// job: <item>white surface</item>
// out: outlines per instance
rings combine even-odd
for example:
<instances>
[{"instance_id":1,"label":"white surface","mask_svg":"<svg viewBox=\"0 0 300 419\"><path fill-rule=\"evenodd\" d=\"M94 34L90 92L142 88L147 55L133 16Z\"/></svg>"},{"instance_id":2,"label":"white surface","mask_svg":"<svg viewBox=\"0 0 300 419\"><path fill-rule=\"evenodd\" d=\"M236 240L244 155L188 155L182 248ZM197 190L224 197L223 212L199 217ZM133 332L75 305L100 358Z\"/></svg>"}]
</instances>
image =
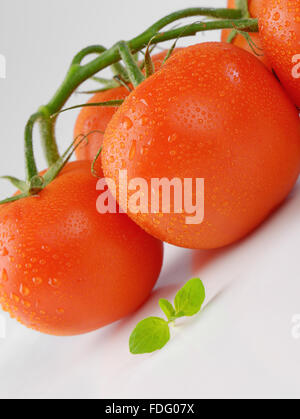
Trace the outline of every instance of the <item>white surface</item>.
<instances>
[{"instance_id":1,"label":"white surface","mask_svg":"<svg viewBox=\"0 0 300 419\"><path fill-rule=\"evenodd\" d=\"M300 341L292 338L292 317L300 311L300 265L299 260L300 238L300 187L293 196L254 234L239 244L221 251L203 252L191 252L167 246L164 270L156 290L147 304L131 318L89 335L71 338L54 338L37 334L7 319L7 338L0 340L0 398L34 397L47 398L107 398L168 397L172 398L261 397L300 397ZM109 2L98 0L79 1L75 0L2 0L0 19L0 52L7 57L7 80L0 80L1 149L0 158L1 173L23 176L22 137L26 118L41 104L48 100L61 80L72 56L80 48L90 44L101 43L109 45L122 38L130 38L156 19L171 11L189 6L224 6L226 1L190 0L169 0L149 2L145 0L116 0ZM201 315L177 327L174 338L165 350L150 356L134 357L128 353L128 338L135 324L146 316L160 314L156 304L161 296L170 298L192 274L200 275L206 285L209 304ZM71 113L60 119L58 132L62 150L70 143L75 115ZM13 190L1 183L1 198ZM218 34L209 34L205 39L217 39Z\"/></svg>"}]
</instances>

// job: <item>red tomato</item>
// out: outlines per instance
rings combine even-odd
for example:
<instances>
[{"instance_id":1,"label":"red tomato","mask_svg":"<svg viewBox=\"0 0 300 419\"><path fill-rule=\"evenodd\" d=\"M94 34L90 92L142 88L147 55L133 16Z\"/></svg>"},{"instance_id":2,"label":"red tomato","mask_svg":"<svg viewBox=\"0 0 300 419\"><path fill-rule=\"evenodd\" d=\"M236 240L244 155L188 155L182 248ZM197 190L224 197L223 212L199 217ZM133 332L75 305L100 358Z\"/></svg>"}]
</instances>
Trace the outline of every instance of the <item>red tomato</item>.
<instances>
[{"instance_id":1,"label":"red tomato","mask_svg":"<svg viewBox=\"0 0 300 419\"><path fill-rule=\"evenodd\" d=\"M263 47L276 73L284 87L296 105L300 108L300 4L299 0L261 0L261 9L259 17L260 30Z\"/></svg>"},{"instance_id":2,"label":"red tomato","mask_svg":"<svg viewBox=\"0 0 300 419\"><path fill-rule=\"evenodd\" d=\"M145 233L124 214L112 214L100 215L96 209L96 201L99 195L96 189L96 179L90 174L90 162L77 162L69 164L57 178L36 197L30 197L0 207L0 300L2 307L21 323L38 331L55 335L74 335L92 331L115 321L133 312L146 300L157 280L161 269L163 253L162 243Z\"/></svg>"},{"instance_id":3,"label":"red tomato","mask_svg":"<svg viewBox=\"0 0 300 419\"><path fill-rule=\"evenodd\" d=\"M259 48L253 48L256 49L257 54L254 53L245 37L242 35L237 35L233 43L235 45L253 54L260 60L268 67L271 68L270 64L266 56L260 48L262 48L260 37L259 33L250 33L250 35L255 44ZM248 0L250 13L253 18L257 18L259 14L261 7L261 0ZM222 31L222 36L221 38L223 42L226 42L232 30L228 29ZM235 0L228 0L228 8L235 9Z\"/></svg>"},{"instance_id":4,"label":"red tomato","mask_svg":"<svg viewBox=\"0 0 300 419\"><path fill-rule=\"evenodd\" d=\"M276 79L254 56L230 44L218 43L205 43L187 48L176 54L160 71L144 82L129 96L113 118L106 131L102 156L103 169L106 177L114 179L119 187L118 176L120 169L128 169L128 182L136 178L145 178L149 185L152 178L166 179L205 178L205 221L198 225L186 225L186 213L178 214L129 213L130 217L144 229L155 237L175 245L191 248L215 248L227 245L240 239L260 224L286 197L297 180L300 168L300 131L298 115L294 107Z\"/></svg>"},{"instance_id":5,"label":"red tomato","mask_svg":"<svg viewBox=\"0 0 300 419\"><path fill-rule=\"evenodd\" d=\"M88 134L94 131L100 131L105 132L107 126L117 109L112 107L89 107L85 108L82 108L75 125L74 134L74 139L81 135L88 135L88 143L82 143L84 144L76 149L76 156L78 160L94 160L103 142L103 135L99 132ZM104 92L97 93L90 99L88 103L95 103L121 99L125 99L129 95L129 91L125 87L121 87ZM152 58L156 71L162 67L167 51L163 51L155 55ZM178 48L172 53L174 54L181 49Z\"/></svg>"}]
</instances>

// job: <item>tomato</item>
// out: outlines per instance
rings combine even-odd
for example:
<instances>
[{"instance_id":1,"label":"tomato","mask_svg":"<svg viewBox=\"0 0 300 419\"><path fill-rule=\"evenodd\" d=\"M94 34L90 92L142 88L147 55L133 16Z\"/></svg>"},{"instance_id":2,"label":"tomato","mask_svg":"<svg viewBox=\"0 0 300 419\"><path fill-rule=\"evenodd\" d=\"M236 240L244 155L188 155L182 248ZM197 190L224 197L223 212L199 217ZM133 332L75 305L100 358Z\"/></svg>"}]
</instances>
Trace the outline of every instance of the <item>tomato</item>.
<instances>
[{"instance_id":1,"label":"tomato","mask_svg":"<svg viewBox=\"0 0 300 419\"><path fill-rule=\"evenodd\" d=\"M300 4L299 0L262 0L259 21L261 36L263 47L276 73L284 87L296 105L300 108L300 14Z\"/></svg>"},{"instance_id":2,"label":"tomato","mask_svg":"<svg viewBox=\"0 0 300 419\"><path fill-rule=\"evenodd\" d=\"M237 35L233 43L235 45L253 54L267 66L271 69L271 67L266 56L262 50L262 46L259 33L249 33L257 48L254 48L258 54L254 54L254 53L245 37L242 35ZM257 18L259 14L261 7L261 0L248 0L250 13L253 18ZM223 30L221 38L223 42L226 42L231 32L229 28L228 30ZM235 0L228 0L228 8L235 9Z\"/></svg>"},{"instance_id":3,"label":"tomato","mask_svg":"<svg viewBox=\"0 0 300 419\"><path fill-rule=\"evenodd\" d=\"M76 122L74 132L74 139L82 135L88 135L88 142L85 142L77 148L76 153L77 160L93 160L97 154L103 142L103 136L102 132L104 132L113 115L117 111L118 107L83 107ZM129 95L129 91L124 87L114 89L97 93L87 102L90 103L96 103L114 100L124 99Z\"/></svg>"},{"instance_id":4,"label":"tomato","mask_svg":"<svg viewBox=\"0 0 300 419\"><path fill-rule=\"evenodd\" d=\"M96 191L96 179L90 174L90 162L75 162L67 165L63 172L36 197L30 197L0 207L0 299L2 307L23 324L38 331L55 335L74 335L92 331L115 321L133 312L147 299L159 275L162 263L163 250L161 242L148 235L135 224L124 214L112 214L100 215L96 209L96 201L100 193Z\"/></svg>"},{"instance_id":5,"label":"tomato","mask_svg":"<svg viewBox=\"0 0 300 419\"><path fill-rule=\"evenodd\" d=\"M146 179L149 191L152 178L179 178L182 182L188 178L205 180L205 215L203 223L196 225L186 225L186 213L154 213L150 210L137 213L129 212L130 217L147 232L160 239L182 247L201 249L222 247L238 240L258 226L286 197L297 180L300 168L300 131L298 113L276 79L253 55L230 44L220 43L202 43L185 49L178 53L157 73L138 86L116 113L106 130L102 154L102 165L106 177L114 180L118 190L120 186L119 177L120 169L127 169L128 183L135 178Z\"/></svg>"},{"instance_id":6,"label":"tomato","mask_svg":"<svg viewBox=\"0 0 300 419\"><path fill-rule=\"evenodd\" d=\"M104 132L107 126L117 109L113 107L87 107L82 109L75 124L74 135L74 139L81 135L88 135L88 143L83 143L83 145L77 148L76 153L77 160L94 160L103 142L103 134L100 132ZM88 103L95 103L121 99L125 99L129 95L129 91L124 87L114 89L104 92L100 92L96 94L90 99ZM162 51L161 53L155 54L152 58L156 70L160 69L163 63L167 53L166 51ZM180 50L179 48L174 50L173 54L176 54ZM92 132L94 131L101 131L99 132Z\"/></svg>"}]
</instances>

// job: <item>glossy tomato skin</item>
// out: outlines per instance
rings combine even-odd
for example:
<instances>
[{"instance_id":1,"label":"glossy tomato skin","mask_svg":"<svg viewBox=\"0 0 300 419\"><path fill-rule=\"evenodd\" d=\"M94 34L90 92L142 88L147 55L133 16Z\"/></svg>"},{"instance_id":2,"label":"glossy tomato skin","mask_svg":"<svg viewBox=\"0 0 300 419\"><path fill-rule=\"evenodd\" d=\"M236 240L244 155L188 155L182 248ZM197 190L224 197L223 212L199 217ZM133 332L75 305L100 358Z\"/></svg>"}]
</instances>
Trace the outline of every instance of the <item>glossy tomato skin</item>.
<instances>
[{"instance_id":1,"label":"glossy tomato skin","mask_svg":"<svg viewBox=\"0 0 300 419\"><path fill-rule=\"evenodd\" d=\"M41 332L60 336L86 333L111 323L133 312L147 299L159 275L162 263L163 252L162 243L145 233L124 214L112 214L100 215L96 209L96 201L99 195L95 188L97 180L90 175L90 162L75 162L67 165L60 176L36 197L32 197L2 206L0 210L0 299L2 307L23 324Z\"/></svg>"},{"instance_id":2,"label":"glossy tomato skin","mask_svg":"<svg viewBox=\"0 0 300 419\"><path fill-rule=\"evenodd\" d=\"M259 18L259 23L261 36L263 47L273 68L288 94L297 106L300 107L300 71L299 67L300 57L300 5L299 0L261 0L261 8Z\"/></svg>"},{"instance_id":3,"label":"glossy tomato skin","mask_svg":"<svg viewBox=\"0 0 300 419\"><path fill-rule=\"evenodd\" d=\"M237 35L233 42L233 44L253 54L261 61L271 70L270 64L266 55L262 49L262 44L260 39L260 35L257 33L249 33L249 34L257 47L256 50L257 54L254 53L245 37L242 35ZM252 18L258 18L261 7L261 0L249 0L248 2L249 6L249 11ZM226 42L232 30L227 30L227 29L222 31L222 42ZM235 9L235 0L228 0L228 8Z\"/></svg>"},{"instance_id":4,"label":"glossy tomato skin","mask_svg":"<svg viewBox=\"0 0 300 419\"><path fill-rule=\"evenodd\" d=\"M88 136L88 142L85 142L76 149L76 154L77 160L94 160L103 142L103 134L105 131L108 124L118 108L116 107L84 107L79 114L74 129L74 138L84 135ZM125 87L121 87L102 92L96 93L87 103L96 103L109 101L113 100L124 99L131 93ZM163 51L154 55L152 58L156 71L160 69L163 64L167 51ZM177 47L172 54L175 54L181 49Z\"/></svg>"},{"instance_id":5,"label":"glossy tomato skin","mask_svg":"<svg viewBox=\"0 0 300 419\"><path fill-rule=\"evenodd\" d=\"M131 218L152 235L177 246L200 249L217 248L237 241L258 226L284 199L292 188L299 174L300 166L300 131L298 115L294 107L274 76L254 57L245 51L230 44L218 43L206 43L187 48L169 60L165 67L138 87L128 98L113 118L106 131L102 156L104 174L118 183L118 170L128 169L128 182L134 178L145 178L149 185L152 178L205 178L205 221L199 225L186 225L185 214L130 214Z\"/></svg>"},{"instance_id":6,"label":"glossy tomato skin","mask_svg":"<svg viewBox=\"0 0 300 419\"><path fill-rule=\"evenodd\" d=\"M88 136L88 142L83 142L76 150L76 156L78 160L93 160L97 154L103 142L103 133L105 132L106 128L112 117L118 108L116 107L84 107L79 114L75 125L74 134L74 138L77 138L82 135ZM96 93L87 103L96 103L114 100L124 99L129 95L129 91L125 87L121 87L102 92Z\"/></svg>"}]
</instances>

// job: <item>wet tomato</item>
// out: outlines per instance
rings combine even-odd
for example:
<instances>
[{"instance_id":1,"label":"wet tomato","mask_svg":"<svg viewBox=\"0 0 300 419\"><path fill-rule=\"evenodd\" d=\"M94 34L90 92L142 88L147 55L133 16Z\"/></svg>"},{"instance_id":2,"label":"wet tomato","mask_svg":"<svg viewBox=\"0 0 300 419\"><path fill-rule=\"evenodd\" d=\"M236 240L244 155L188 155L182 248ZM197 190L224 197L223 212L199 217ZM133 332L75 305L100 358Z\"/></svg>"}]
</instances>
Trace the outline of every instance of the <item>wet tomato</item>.
<instances>
[{"instance_id":1,"label":"wet tomato","mask_svg":"<svg viewBox=\"0 0 300 419\"><path fill-rule=\"evenodd\" d=\"M300 4L299 0L261 0L261 8L259 16L259 23L262 42L264 50L273 68L284 87L296 105L300 108Z\"/></svg>"},{"instance_id":2,"label":"wet tomato","mask_svg":"<svg viewBox=\"0 0 300 419\"><path fill-rule=\"evenodd\" d=\"M253 55L230 44L220 43L205 43L187 48L178 53L158 72L137 87L118 110L106 130L102 156L103 169L106 177L113 179L118 187L122 186L119 181L120 170L127 169L128 182L137 178L145 179L149 188L153 178L181 179L182 184L188 178L205 180L205 215L203 223L196 225L186 225L186 213L177 213L129 212L130 217L144 229L157 238L179 246L193 248L217 248L237 241L255 228L285 199L298 178L300 167L300 129L297 111L276 79Z\"/></svg>"},{"instance_id":3,"label":"wet tomato","mask_svg":"<svg viewBox=\"0 0 300 419\"><path fill-rule=\"evenodd\" d=\"M97 154L103 142L103 134L100 132L105 132L107 126L117 109L113 107L86 107L81 110L76 122L74 132L74 139L82 135L88 135L88 143L85 143L76 149L76 156L78 160L93 160ZM95 103L121 99L125 99L131 93L124 87L114 89L104 92L100 92L94 95L89 101L89 103ZM161 68L167 53L166 51L162 51L161 53L155 54L152 58L156 71ZM172 54L176 54L180 49L176 49Z\"/></svg>"},{"instance_id":4,"label":"wet tomato","mask_svg":"<svg viewBox=\"0 0 300 419\"><path fill-rule=\"evenodd\" d=\"M0 301L3 308L24 325L44 333L56 335L73 335L85 333L99 328L115 321L133 312L146 300L158 278L161 269L163 252L162 243L147 234L134 223L124 214L110 214L100 215L96 209L96 201L99 194L96 189L97 180L91 175L90 162L75 162L67 165L61 174L36 197L29 197L0 207Z\"/></svg>"},{"instance_id":5,"label":"wet tomato","mask_svg":"<svg viewBox=\"0 0 300 419\"><path fill-rule=\"evenodd\" d=\"M233 44L239 47L244 49L249 52L252 53L259 59L269 68L271 68L270 64L267 58L265 53L263 51L259 33L249 33L255 45L254 48L256 55L246 39L243 35L237 35L234 40ZM261 0L248 0L251 17L256 18L258 17L261 7ZM226 42L232 30L222 30L222 42ZM235 0L228 0L228 8L235 9Z\"/></svg>"}]
</instances>

